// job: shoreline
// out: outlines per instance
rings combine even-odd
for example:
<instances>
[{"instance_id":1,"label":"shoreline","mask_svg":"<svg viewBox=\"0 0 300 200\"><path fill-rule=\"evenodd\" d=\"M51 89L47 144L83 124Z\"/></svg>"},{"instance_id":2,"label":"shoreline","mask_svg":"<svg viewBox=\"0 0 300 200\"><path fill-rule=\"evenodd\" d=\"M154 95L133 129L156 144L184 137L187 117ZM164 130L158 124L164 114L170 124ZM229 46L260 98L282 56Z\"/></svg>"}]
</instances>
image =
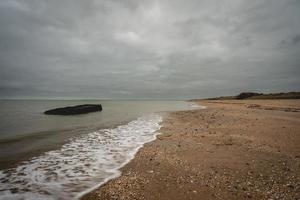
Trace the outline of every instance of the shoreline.
<instances>
[{"instance_id":1,"label":"shoreline","mask_svg":"<svg viewBox=\"0 0 300 200\"><path fill-rule=\"evenodd\" d=\"M121 176L122 176L122 169L134 159L135 159L136 154L142 149L143 149L146 144L149 143L154 142L157 138L158 134L159 135L161 134L157 131L161 130L159 128L158 130L154 132L153 138L146 142L141 145L135 149L133 155L132 153L131 157L126 160L123 164L116 168L112 170L115 173L111 176L106 178L100 183L87 190L80 193L77 196L78 199L81 199L90 193L91 193L97 189L100 188L107 183L112 180L116 179ZM162 122L165 116L169 114L166 112L162 112L158 115L162 118ZM161 121L160 125L162 123Z\"/></svg>"},{"instance_id":2,"label":"shoreline","mask_svg":"<svg viewBox=\"0 0 300 200\"><path fill-rule=\"evenodd\" d=\"M300 127L299 100L248 100L214 101L202 100L197 102L208 109L202 109L172 112L165 117L156 140L145 144L126 165L120 168L121 176L108 181L95 190L80 197L84 200L105 199L230 199L299 199L300 161L300 150L297 144L300 139L299 133Z\"/></svg>"}]
</instances>

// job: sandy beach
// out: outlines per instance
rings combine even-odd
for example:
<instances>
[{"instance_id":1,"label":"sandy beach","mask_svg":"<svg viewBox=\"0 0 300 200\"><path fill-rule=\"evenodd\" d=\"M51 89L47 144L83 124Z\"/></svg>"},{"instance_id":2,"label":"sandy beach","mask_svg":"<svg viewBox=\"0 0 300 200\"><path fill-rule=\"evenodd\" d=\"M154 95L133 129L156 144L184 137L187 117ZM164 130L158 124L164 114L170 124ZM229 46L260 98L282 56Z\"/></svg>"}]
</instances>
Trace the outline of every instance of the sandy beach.
<instances>
[{"instance_id":1,"label":"sandy beach","mask_svg":"<svg viewBox=\"0 0 300 200\"><path fill-rule=\"evenodd\" d=\"M82 200L109 200L113 199L124 200L144 199L148 200L219 199L300 199L300 100L238 100L212 101L204 100L196 102L208 107L204 109L174 112L170 113L165 117L156 140L147 144L139 151L134 159L123 168L121 176L108 182L94 191L84 196Z\"/></svg>"}]
</instances>

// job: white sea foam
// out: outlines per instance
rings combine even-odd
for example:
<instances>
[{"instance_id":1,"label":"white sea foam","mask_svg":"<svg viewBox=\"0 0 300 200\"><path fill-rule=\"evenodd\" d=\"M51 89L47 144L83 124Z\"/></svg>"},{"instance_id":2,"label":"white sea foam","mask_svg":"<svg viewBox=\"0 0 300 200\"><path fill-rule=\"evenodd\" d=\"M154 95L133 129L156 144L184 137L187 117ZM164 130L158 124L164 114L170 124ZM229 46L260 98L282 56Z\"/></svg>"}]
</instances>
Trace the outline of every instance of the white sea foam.
<instances>
[{"instance_id":1,"label":"white sea foam","mask_svg":"<svg viewBox=\"0 0 300 200\"><path fill-rule=\"evenodd\" d=\"M123 166L130 161L141 146L145 143L155 139L157 130L159 130L162 117L156 114L146 116L142 117L125 125L120 126L114 129L107 129L101 130L84 135L78 138L75 138L58 150L50 151L41 156L35 158L12 169L0 171L0 200L17 199L55 200L74 199L78 198L83 194L104 183L110 179L120 175L119 168Z\"/></svg>"},{"instance_id":2,"label":"white sea foam","mask_svg":"<svg viewBox=\"0 0 300 200\"><path fill-rule=\"evenodd\" d=\"M207 107L205 106L200 105L197 103L193 102L189 102L189 107L192 109L204 109Z\"/></svg>"}]
</instances>

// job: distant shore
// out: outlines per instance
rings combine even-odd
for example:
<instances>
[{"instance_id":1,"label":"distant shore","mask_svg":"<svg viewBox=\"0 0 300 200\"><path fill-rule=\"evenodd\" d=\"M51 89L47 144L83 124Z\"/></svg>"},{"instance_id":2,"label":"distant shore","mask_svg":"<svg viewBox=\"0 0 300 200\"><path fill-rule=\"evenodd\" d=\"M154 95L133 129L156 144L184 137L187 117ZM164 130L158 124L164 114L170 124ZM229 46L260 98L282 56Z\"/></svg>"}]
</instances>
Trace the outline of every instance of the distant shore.
<instances>
[{"instance_id":1,"label":"distant shore","mask_svg":"<svg viewBox=\"0 0 300 200\"><path fill-rule=\"evenodd\" d=\"M300 199L300 100L203 100L195 102L208 107L207 109L175 112L170 113L164 120L157 140L147 144L139 151L134 159L122 169L122 176L110 181L94 191L82 197L83 200L140 199L154 200L215 199Z\"/></svg>"}]
</instances>

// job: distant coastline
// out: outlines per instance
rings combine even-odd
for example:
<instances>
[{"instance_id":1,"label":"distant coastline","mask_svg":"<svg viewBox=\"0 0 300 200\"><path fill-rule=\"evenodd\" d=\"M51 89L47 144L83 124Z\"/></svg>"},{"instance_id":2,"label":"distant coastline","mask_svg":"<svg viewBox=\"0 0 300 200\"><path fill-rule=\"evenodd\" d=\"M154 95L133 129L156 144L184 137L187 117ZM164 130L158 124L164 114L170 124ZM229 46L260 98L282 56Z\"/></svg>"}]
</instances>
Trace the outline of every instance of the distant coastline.
<instances>
[{"instance_id":1,"label":"distant coastline","mask_svg":"<svg viewBox=\"0 0 300 200\"><path fill-rule=\"evenodd\" d=\"M248 92L243 92L238 95L234 96L223 96L210 98L200 99L192 99L189 101L207 100L230 100L249 99L300 99L300 92L289 92L271 93L266 93Z\"/></svg>"}]
</instances>

